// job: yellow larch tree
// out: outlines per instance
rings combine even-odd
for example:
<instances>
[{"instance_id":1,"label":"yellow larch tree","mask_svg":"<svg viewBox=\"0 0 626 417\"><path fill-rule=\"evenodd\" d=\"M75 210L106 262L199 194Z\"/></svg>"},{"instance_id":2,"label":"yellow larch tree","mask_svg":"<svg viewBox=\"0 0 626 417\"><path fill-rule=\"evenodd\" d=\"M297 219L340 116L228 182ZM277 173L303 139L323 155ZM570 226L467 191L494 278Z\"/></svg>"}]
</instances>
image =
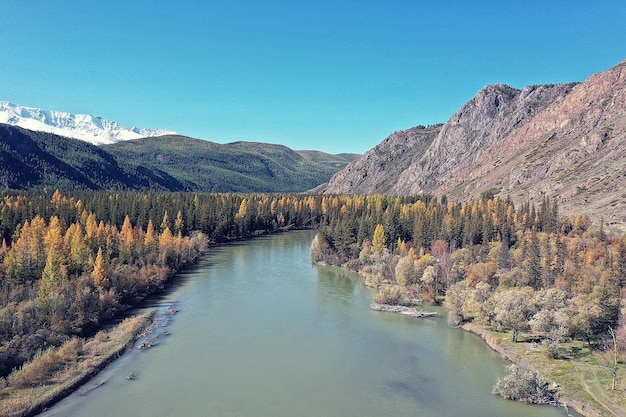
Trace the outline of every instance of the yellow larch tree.
<instances>
[{"instance_id":1,"label":"yellow larch tree","mask_svg":"<svg viewBox=\"0 0 626 417\"><path fill-rule=\"evenodd\" d=\"M184 222L182 212L180 209L177 214L176 218L174 222L174 229L175 233L179 234L182 233L184 226Z\"/></svg>"},{"instance_id":2,"label":"yellow larch tree","mask_svg":"<svg viewBox=\"0 0 626 417\"><path fill-rule=\"evenodd\" d=\"M68 261L68 272L71 273L81 274L89 268L93 254L93 253L86 243L84 232L80 223L73 223L68 228L64 237L64 247L65 245Z\"/></svg>"},{"instance_id":3,"label":"yellow larch tree","mask_svg":"<svg viewBox=\"0 0 626 417\"><path fill-rule=\"evenodd\" d=\"M110 283L108 275L108 270L103 254L102 248L99 248L94 264L92 275L93 282L96 287L103 289L109 287Z\"/></svg>"},{"instance_id":4,"label":"yellow larch tree","mask_svg":"<svg viewBox=\"0 0 626 417\"><path fill-rule=\"evenodd\" d=\"M386 242L385 231L383 225L377 223L373 236L372 240L372 244L374 252L379 253L386 247Z\"/></svg>"}]
</instances>

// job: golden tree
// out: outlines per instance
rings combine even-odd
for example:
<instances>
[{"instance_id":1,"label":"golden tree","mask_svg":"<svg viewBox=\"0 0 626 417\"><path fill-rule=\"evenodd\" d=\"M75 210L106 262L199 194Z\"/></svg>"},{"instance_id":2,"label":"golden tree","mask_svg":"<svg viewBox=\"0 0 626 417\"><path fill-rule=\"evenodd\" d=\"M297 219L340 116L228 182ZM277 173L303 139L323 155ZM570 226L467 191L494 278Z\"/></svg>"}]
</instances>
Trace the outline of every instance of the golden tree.
<instances>
[{"instance_id":1,"label":"golden tree","mask_svg":"<svg viewBox=\"0 0 626 417\"><path fill-rule=\"evenodd\" d=\"M106 263L104 259L102 248L99 248L96 258L94 262L94 268L92 273L92 277L94 285L99 288L103 289L108 287L110 283L108 275L108 269Z\"/></svg>"},{"instance_id":2,"label":"golden tree","mask_svg":"<svg viewBox=\"0 0 626 417\"><path fill-rule=\"evenodd\" d=\"M377 223L373 236L372 240L372 244L374 252L379 253L386 247L386 242L385 231L383 225Z\"/></svg>"}]
</instances>

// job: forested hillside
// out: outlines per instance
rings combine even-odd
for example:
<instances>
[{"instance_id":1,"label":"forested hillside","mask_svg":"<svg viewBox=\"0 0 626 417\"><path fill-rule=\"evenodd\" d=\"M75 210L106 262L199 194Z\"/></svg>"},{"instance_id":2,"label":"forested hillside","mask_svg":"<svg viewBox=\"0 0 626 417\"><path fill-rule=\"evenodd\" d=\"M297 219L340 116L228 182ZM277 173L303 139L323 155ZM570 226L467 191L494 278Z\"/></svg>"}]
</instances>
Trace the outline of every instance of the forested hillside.
<instances>
[{"instance_id":1,"label":"forested hillside","mask_svg":"<svg viewBox=\"0 0 626 417\"><path fill-rule=\"evenodd\" d=\"M99 148L83 141L66 138L43 132L36 132L0 124L0 185L6 189L47 189L52 190L56 188L85 190L118 189L135 189L150 187L163 190L173 186L174 184L161 181L152 173L146 172L142 175L136 175L130 170L123 168L113 156Z\"/></svg>"},{"instance_id":2,"label":"forested hillside","mask_svg":"<svg viewBox=\"0 0 626 417\"><path fill-rule=\"evenodd\" d=\"M164 136L156 138L147 138L121 142L101 147L105 150L121 160L132 161L153 171L165 172L172 177L179 179L186 191L225 192L301 192L312 188L326 181L335 173L358 156L351 154L332 155L310 151L294 151L284 146L252 142L236 142L228 144L222 144L180 136Z\"/></svg>"},{"instance_id":3,"label":"forested hillside","mask_svg":"<svg viewBox=\"0 0 626 417\"><path fill-rule=\"evenodd\" d=\"M40 190L127 190L230 192L302 192L325 182L336 172L358 156L350 154L333 155L312 151L294 151L283 146L259 143L241 142L223 145L179 136L167 136L122 142L117 144L99 147L80 140L0 124L0 187L7 189Z\"/></svg>"}]
</instances>

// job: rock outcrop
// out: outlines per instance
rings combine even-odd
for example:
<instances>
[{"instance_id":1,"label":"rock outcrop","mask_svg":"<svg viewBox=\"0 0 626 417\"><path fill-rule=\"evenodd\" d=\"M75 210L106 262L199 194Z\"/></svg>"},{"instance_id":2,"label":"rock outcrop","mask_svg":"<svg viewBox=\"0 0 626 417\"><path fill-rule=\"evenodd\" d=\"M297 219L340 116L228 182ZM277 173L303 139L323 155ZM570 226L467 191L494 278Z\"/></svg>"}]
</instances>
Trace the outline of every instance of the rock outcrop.
<instances>
[{"instance_id":1,"label":"rock outcrop","mask_svg":"<svg viewBox=\"0 0 626 417\"><path fill-rule=\"evenodd\" d=\"M606 224L626 224L626 203L623 192L626 186L626 60L612 69L592 76L582 83L530 86L520 90L502 84L485 87L443 125L395 133L335 176L321 191L328 193L374 193L400 195L424 193L447 196L452 200L475 198L487 191L503 197L509 196L518 202L537 201L545 196L556 199L564 213L584 212L596 220L603 218Z\"/></svg>"},{"instance_id":2,"label":"rock outcrop","mask_svg":"<svg viewBox=\"0 0 626 417\"><path fill-rule=\"evenodd\" d=\"M390 194L390 187L402 173L409 169L413 161L421 158L438 134L443 125L436 125L427 127L421 126L393 133L373 149L367 152L360 158L349 164L341 171L334 175L328 183L316 188L314 191L330 194Z\"/></svg>"}]
</instances>

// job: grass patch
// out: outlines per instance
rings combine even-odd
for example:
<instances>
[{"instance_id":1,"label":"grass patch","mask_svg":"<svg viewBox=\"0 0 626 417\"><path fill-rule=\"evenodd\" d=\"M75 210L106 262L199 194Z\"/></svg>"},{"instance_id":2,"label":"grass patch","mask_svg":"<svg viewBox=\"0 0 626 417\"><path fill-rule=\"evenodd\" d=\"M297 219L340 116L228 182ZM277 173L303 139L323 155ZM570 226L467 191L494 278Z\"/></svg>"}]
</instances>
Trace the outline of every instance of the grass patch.
<instances>
[{"instance_id":1,"label":"grass patch","mask_svg":"<svg viewBox=\"0 0 626 417\"><path fill-rule=\"evenodd\" d=\"M467 330L477 334L483 338L490 347L507 359L521 366L525 366L538 372L552 384L556 385L560 402L574 408L587 417L617 417L626 416L626 364L622 361L619 365L616 391L611 390L612 377L609 369L611 362L608 357L609 353L591 349L588 345L578 341L565 343L560 346L560 359L548 359L544 346L533 342L529 335L520 335L519 343L512 343L510 333L494 332L471 323L462 327Z\"/></svg>"}]
</instances>

